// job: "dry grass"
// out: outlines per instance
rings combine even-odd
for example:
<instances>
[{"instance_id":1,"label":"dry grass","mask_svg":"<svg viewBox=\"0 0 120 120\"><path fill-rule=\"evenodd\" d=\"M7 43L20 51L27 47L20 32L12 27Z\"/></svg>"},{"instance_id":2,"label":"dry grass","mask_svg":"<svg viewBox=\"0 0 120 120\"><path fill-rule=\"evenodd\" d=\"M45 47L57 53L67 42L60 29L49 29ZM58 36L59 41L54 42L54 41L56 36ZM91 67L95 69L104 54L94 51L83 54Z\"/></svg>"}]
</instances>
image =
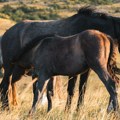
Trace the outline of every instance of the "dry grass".
<instances>
[{"instance_id":1,"label":"dry grass","mask_svg":"<svg viewBox=\"0 0 120 120\"><path fill-rule=\"evenodd\" d=\"M22 80L17 83L18 92L19 104L19 105L12 110L8 112L9 111L0 111L1 115L0 116L0 120L9 120L111 120L116 119L114 120L119 120L119 116L118 114L118 118L114 118L117 117L113 114L111 114L107 115L106 110L108 102L109 96L105 88L97 76L93 71L90 76L88 81L87 88L85 96L84 105L82 105L80 110L78 113L76 112L75 111L77 101L78 91L78 81L76 85L75 93L72 105L72 109L71 109L70 113L64 113L64 108L66 101L67 93L66 95L67 84L66 86L67 78L68 77L61 77L63 85L62 94L62 100L56 99L58 98L53 99L53 103L56 103L53 105L53 109L48 113L46 113L47 105L40 105L36 112L32 118L30 118L27 116L29 111L31 107L32 101L32 88L30 87L28 91L25 90L28 84L30 83L31 79L30 77L23 77ZM118 98L120 102L120 95L118 95ZM120 93L120 89L119 88L118 93Z\"/></svg>"},{"instance_id":2,"label":"dry grass","mask_svg":"<svg viewBox=\"0 0 120 120\"><path fill-rule=\"evenodd\" d=\"M13 25L16 23L7 19L0 18L0 35L1 35L8 29Z\"/></svg>"}]
</instances>

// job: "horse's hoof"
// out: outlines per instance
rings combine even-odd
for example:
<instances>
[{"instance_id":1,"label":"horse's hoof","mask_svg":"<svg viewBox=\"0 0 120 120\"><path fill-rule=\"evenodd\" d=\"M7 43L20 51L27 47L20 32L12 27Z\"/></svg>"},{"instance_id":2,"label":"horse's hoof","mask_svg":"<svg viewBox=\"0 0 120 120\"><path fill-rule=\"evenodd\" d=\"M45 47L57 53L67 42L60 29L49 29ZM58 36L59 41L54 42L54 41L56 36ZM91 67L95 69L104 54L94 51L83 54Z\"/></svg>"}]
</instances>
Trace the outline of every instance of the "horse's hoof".
<instances>
[{"instance_id":1,"label":"horse's hoof","mask_svg":"<svg viewBox=\"0 0 120 120\"><path fill-rule=\"evenodd\" d=\"M35 110L31 109L28 114L28 117L32 117L35 113Z\"/></svg>"}]
</instances>

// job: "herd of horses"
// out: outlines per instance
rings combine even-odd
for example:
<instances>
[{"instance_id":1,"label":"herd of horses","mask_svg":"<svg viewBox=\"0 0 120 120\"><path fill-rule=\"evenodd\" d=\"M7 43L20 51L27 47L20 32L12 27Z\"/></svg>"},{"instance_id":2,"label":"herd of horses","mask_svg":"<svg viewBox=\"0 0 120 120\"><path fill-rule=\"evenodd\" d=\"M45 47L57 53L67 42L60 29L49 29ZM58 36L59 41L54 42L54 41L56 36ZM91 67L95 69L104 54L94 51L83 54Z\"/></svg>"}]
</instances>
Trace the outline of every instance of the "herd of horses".
<instances>
[{"instance_id":1,"label":"herd of horses","mask_svg":"<svg viewBox=\"0 0 120 120\"><path fill-rule=\"evenodd\" d=\"M47 87L48 111L52 108L52 100L51 98L53 94L53 77L59 75L64 75L69 76L68 89L67 88L68 94L65 110L67 111L70 109L72 100L74 93L75 84L77 79L77 75L80 74L79 93L77 106L77 110L79 110L80 106L83 102L87 82L90 71L93 70L99 77L105 86L110 96L107 111L117 111L119 107L118 102L116 88L119 82L119 78L115 75L120 73L119 69L116 65L116 60L117 48L120 53L120 18L111 16L98 11L88 6L80 8L77 14L67 18L59 20L55 20L47 22L23 21L13 26L5 32L1 40L2 61L0 66L4 68L4 75L0 87L2 107L4 109L9 108L9 101L8 96L10 89L9 89L11 85L12 97L12 104L15 105L17 104L16 92L16 82L25 74L29 72L33 79L37 77L37 81L33 85L33 93L34 95L32 107L29 114L33 114L44 91Z\"/></svg>"}]
</instances>

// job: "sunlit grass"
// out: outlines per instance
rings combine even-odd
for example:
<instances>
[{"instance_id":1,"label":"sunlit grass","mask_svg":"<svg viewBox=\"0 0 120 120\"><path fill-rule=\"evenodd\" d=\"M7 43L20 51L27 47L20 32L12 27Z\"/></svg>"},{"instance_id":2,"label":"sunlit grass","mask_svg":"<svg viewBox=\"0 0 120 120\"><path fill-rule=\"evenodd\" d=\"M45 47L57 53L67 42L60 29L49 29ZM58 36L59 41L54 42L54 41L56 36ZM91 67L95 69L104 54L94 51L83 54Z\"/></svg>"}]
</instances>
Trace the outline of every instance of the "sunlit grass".
<instances>
[{"instance_id":1,"label":"sunlit grass","mask_svg":"<svg viewBox=\"0 0 120 120\"><path fill-rule=\"evenodd\" d=\"M0 35L1 35L8 29L13 25L16 23L8 19L4 19L0 18Z\"/></svg>"},{"instance_id":2,"label":"sunlit grass","mask_svg":"<svg viewBox=\"0 0 120 120\"><path fill-rule=\"evenodd\" d=\"M32 98L33 96L32 91L32 87L30 87L28 91L24 92L24 91L28 85L31 81L31 78L29 77L24 77L17 83L18 93L19 105L11 109L11 111L0 111L0 120L4 120L2 119L5 118L5 120L114 120L112 119L117 120L119 119L119 115L109 114L108 115L106 111L107 107L109 98L109 94L100 80L94 72L91 72L91 74L88 80L86 93L85 94L84 104L81 107L79 112L77 112L75 111L77 103L78 95L78 87L79 79L76 84L75 94L73 100L71 109L69 113L65 113L64 110L65 105L66 103L67 91L67 87L66 83L67 81L67 77L60 77L62 81L62 100L56 99L58 98L53 99L53 108L48 114L47 111L47 104L43 105L39 105L38 108L33 116L29 117L28 118L28 113L31 107L32 103ZM120 95L118 94L118 97L120 103ZM120 93L120 89L118 89L118 93L119 93ZM25 92L24 93L24 94L21 93ZM59 103L60 101L60 105Z\"/></svg>"}]
</instances>

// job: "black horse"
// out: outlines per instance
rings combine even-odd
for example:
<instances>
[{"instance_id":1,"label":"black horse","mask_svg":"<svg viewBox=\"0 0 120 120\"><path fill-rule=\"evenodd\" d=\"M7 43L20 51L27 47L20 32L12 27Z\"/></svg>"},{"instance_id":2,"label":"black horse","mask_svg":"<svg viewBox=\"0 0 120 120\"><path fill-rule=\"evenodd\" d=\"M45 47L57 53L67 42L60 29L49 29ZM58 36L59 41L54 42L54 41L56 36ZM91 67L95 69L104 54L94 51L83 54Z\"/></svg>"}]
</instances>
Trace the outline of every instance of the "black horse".
<instances>
[{"instance_id":1,"label":"black horse","mask_svg":"<svg viewBox=\"0 0 120 120\"><path fill-rule=\"evenodd\" d=\"M33 44L27 44L25 48L23 48L23 51L18 55L17 55L16 59L13 59L13 63L19 66L24 66L26 67L29 66L29 68L32 68L37 75L38 76L38 80L37 84L36 89L34 92L35 96L33 102L32 108L30 112L31 115L34 111L35 111L37 103L41 97L39 93L40 90L42 96L45 87L46 88L48 80L53 76L60 75L74 76L78 74L83 73L89 70L90 68L95 71L105 86L109 93L110 97L110 99L108 107L108 113L112 110L118 110L118 105L117 94L115 84L117 80L112 78L108 71L108 66L111 60L111 57L113 53L113 42L111 38L106 36L105 34L95 30L87 30L78 34L68 37L63 37L57 36L53 37L49 37L42 40L38 37L37 38L33 40ZM39 42L36 46L35 41ZM25 66L26 62L29 63ZM31 56L31 53L35 53L33 54ZM31 57L31 59L27 59Z\"/></svg>"},{"instance_id":2,"label":"black horse","mask_svg":"<svg viewBox=\"0 0 120 120\"><path fill-rule=\"evenodd\" d=\"M88 7L82 7L78 12L78 13L70 17L65 19L52 21L48 22L43 22L25 21L21 22L15 25L5 32L5 33L2 38L2 52L3 58L4 76L0 86L2 98L2 103L7 106L8 106L8 98L6 94L8 90L8 88L10 81L10 77L12 74L12 81L11 81L13 93L13 104L16 104L16 100L15 95L16 97L15 88L15 84L25 72L25 69L22 68L12 64L12 60L19 51L21 51L23 47L33 39L37 37L38 36L46 36L50 34L56 34L64 36L72 35L83 31L87 29L96 29L101 31L109 35L118 40L118 45L120 42L119 36L120 32L120 18L110 16L103 13L100 13ZM83 73L85 74L81 74L81 77L79 90L80 92L79 100L80 102L83 97L84 93L83 91L81 92L83 85L86 84L89 73L90 70L87 71ZM69 83L68 88L68 92L69 96L68 95L69 101L67 103L68 107L70 103L73 95L73 90L75 83L76 76L73 77L74 80L70 80ZM70 86L72 86L72 89L69 87Z\"/></svg>"},{"instance_id":3,"label":"black horse","mask_svg":"<svg viewBox=\"0 0 120 120\"><path fill-rule=\"evenodd\" d=\"M3 64L2 56L1 47L1 36L0 39L0 78L4 77L3 76L2 68Z\"/></svg>"}]
</instances>

